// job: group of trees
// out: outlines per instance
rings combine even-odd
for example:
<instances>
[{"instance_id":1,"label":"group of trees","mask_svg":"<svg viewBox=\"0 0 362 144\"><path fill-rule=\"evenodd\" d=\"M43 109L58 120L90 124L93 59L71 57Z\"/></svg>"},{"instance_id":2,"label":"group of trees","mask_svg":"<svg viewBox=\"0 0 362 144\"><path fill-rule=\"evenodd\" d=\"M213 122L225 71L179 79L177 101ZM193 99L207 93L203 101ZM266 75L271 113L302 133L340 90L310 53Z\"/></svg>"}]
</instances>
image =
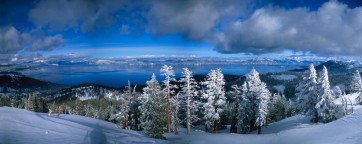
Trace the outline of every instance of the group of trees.
<instances>
[{"instance_id":1,"label":"group of trees","mask_svg":"<svg viewBox=\"0 0 362 144\"><path fill-rule=\"evenodd\" d=\"M30 94L27 94L18 100L17 99L15 96L11 96L7 94L2 94L1 98L0 99L0 106L15 107L30 110L36 112L47 112L47 103L36 94L34 93Z\"/></svg>"},{"instance_id":2,"label":"group of trees","mask_svg":"<svg viewBox=\"0 0 362 144\"><path fill-rule=\"evenodd\" d=\"M297 104L296 110L311 117L311 122L322 122L324 123L332 121L336 119L337 111L337 107L334 102L335 97L332 93L329 82L328 73L327 69L324 65L319 77L318 79L316 71L313 64L309 65L309 70L305 71L303 75L303 79L296 88Z\"/></svg>"},{"instance_id":3,"label":"group of trees","mask_svg":"<svg viewBox=\"0 0 362 144\"><path fill-rule=\"evenodd\" d=\"M139 120L141 123L140 127L146 131L149 136L154 137L161 138L165 131L178 133L179 122L183 122L186 123L187 133L190 133L192 123L198 120L197 113L199 109L199 102L197 101L198 91L198 87L197 83L193 77L192 72L186 68L184 68L182 73L182 77L178 82L174 77L174 72L171 66L164 65L161 69L161 75L166 77L164 81L163 80L163 85L160 85L157 80L155 74L152 75L152 79L146 82L147 86L143 90L143 94L139 98L140 103L139 110L142 112ZM180 119L179 111L182 110L186 112L184 119ZM223 81L223 77L219 69L218 78ZM213 80L214 84L215 82L216 75ZM210 95L217 93L213 93L209 92ZM217 72L212 71L214 75ZM226 94L221 91L222 95ZM210 78L212 76L207 76Z\"/></svg>"},{"instance_id":4,"label":"group of trees","mask_svg":"<svg viewBox=\"0 0 362 144\"><path fill-rule=\"evenodd\" d=\"M162 75L166 77L161 86L153 73L151 81L147 81L147 87L143 88L143 95L139 98L140 102L139 108L142 113L140 118L141 124L141 128L146 130L148 135L154 137L162 137L162 133L168 130L178 133L178 123L185 123L187 129L187 133L190 133L192 124L197 121L202 121L205 125L205 130L215 134L219 128L222 127L222 121L229 118L234 130L231 132L237 132L238 127L240 127L240 132L246 133L258 129L259 134L261 131L261 127L267 124L268 115L275 117L283 110L283 116L287 109L288 103L284 96L277 94L271 95L265 83L260 80L259 73L254 69L246 76L246 80L241 86L237 85L232 86L233 92L225 93L225 81L221 69L211 70L203 81L198 84L193 77L191 71L186 68L183 69L182 76L178 82L173 78L174 74L171 66L165 66L161 69ZM181 110L185 112L184 116L177 113ZM230 99L228 100L226 95L229 95ZM224 115L229 112L231 115Z\"/></svg>"},{"instance_id":5,"label":"group of trees","mask_svg":"<svg viewBox=\"0 0 362 144\"><path fill-rule=\"evenodd\" d=\"M242 132L246 132L254 130L256 126L258 130L258 134L260 134L261 130L261 126L262 126L267 123L266 122L266 117L268 113L268 103L270 103L271 95L271 94L267 88L266 84L260 80L259 73L254 69L252 69L250 73L246 76L246 80L242 86L241 87L241 91L242 91L240 96L236 95L238 98L239 104L238 111L237 116L238 114L238 121L241 126Z\"/></svg>"}]
</instances>

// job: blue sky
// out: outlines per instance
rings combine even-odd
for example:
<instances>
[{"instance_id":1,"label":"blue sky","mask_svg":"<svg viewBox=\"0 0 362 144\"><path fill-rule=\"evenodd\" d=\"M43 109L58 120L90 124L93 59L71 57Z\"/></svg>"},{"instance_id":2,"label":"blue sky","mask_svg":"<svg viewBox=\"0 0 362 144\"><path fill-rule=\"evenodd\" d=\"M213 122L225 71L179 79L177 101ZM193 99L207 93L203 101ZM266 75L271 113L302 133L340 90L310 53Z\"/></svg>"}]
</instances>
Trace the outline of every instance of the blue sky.
<instances>
[{"instance_id":1,"label":"blue sky","mask_svg":"<svg viewBox=\"0 0 362 144\"><path fill-rule=\"evenodd\" d=\"M359 56L362 52L362 2L355 0L326 1L320 0L293 0L289 1L279 0L227 0L223 1L213 0L174 0L170 1L156 0L139 0L135 1L127 0L106 0L102 1L82 0L69 1L39 0L1 0L0 5L0 37L1 47L0 52L1 60L6 61L13 57L32 54L53 55L69 54L69 53L99 57L114 57L156 55L197 56L236 57L251 56L284 56L293 55L295 51L299 54L307 53L324 56Z\"/></svg>"}]
</instances>

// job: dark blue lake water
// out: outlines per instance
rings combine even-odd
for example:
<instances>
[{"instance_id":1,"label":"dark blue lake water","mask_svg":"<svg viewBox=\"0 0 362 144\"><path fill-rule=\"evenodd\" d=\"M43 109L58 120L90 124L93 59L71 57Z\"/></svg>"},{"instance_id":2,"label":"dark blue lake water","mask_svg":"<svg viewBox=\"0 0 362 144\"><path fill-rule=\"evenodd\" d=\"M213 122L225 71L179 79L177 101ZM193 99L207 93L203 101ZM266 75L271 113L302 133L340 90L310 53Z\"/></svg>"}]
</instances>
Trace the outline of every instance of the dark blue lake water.
<instances>
[{"instance_id":1,"label":"dark blue lake water","mask_svg":"<svg viewBox=\"0 0 362 144\"><path fill-rule=\"evenodd\" d=\"M160 74L160 69L162 65L154 64L156 65L140 65L142 66L134 65L99 65L77 64L70 64L66 65L52 66L52 65L37 67L39 68L29 69L20 72L24 74L33 78L39 79L56 83L70 85L75 85L85 83L92 83L116 87L127 85L128 80L130 80L132 84L145 84L145 82L151 78L152 73L155 73L159 81L163 80L163 78ZM246 65L236 64L214 65L210 64L208 65L193 65L187 66L194 74L206 74L212 69L221 68L224 74L240 75L244 75L249 72L254 67L259 73L276 72L280 72L300 68L305 68L305 65ZM174 66L176 77L181 77L182 68L186 66Z\"/></svg>"}]
</instances>

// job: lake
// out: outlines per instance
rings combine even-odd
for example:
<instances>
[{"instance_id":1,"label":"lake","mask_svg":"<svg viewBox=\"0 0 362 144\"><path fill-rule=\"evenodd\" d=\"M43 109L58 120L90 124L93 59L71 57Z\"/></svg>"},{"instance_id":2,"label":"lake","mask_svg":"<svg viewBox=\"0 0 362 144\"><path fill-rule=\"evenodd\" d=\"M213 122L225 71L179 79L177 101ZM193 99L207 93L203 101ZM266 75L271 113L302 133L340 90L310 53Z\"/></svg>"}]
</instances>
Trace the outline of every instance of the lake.
<instances>
[{"instance_id":1,"label":"lake","mask_svg":"<svg viewBox=\"0 0 362 144\"><path fill-rule=\"evenodd\" d=\"M64 65L45 65L30 69L26 69L19 72L30 77L42 80L60 84L71 85L75 85L85 83L92 83L115 87L126 86L129 79L132 84L145 84L146 81L151 79L152 73L155 73L159 81L163 80L163 78L160 74L160 69L162 66L162 64L145 65L128 65L114 64L106 65L84 64L68 64ZM208 64L206 65L180 65L174 66L174 70L177 78L181 76L182 68L187 67L195 74L200 74L205 75L212 69L220 68L224 74L239 75L244 75L250 71L254 67L259 73L278 72L287 71L287 70L303 68L307 67L307 65L253 65L231 64Z\"/></svg>"}]
</instances>

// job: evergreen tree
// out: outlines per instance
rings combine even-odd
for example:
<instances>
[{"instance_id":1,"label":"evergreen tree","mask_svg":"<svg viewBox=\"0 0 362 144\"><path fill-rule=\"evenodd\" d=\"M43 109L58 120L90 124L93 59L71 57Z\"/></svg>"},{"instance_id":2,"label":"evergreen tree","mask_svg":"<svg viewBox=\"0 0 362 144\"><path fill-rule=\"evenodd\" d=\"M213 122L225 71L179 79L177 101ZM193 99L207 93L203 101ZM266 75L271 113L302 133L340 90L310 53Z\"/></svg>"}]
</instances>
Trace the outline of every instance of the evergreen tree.
<instances>
[{"instance_id":1,"label":"evergreen tree","mask_svg":"<svg viewBox=\"0 0 362 144\"><path fill-rule=\"evenodd\" d=\"M191 130L191 127L192 123L198 120L196 113L198 109L198 104L196 100L198 95L197 87L198 89L197 83L193 77L192 72L188 68L184 68L182 74L182 78L178 81L182 83L181 88L181 92L183 103L185 103L186 114L186 118L187 134L189 134Z\"/></svg>"},{"instance_id":2,"label":"evergreen tree","mask_svg":"<svg viewBox=\"0 0 362 144\"><path fill-rule=\"evenodd\" d=\"M5 106L9 107L11 104L10 103L10 99L8 95L9 94L2 94L0 101L0 106Z\"/></svg>"},{"instance_id":3,"label":"evergreen tree","mask_svg":"<svg viewBox=\"0 0 362 144\"><path fill-rule=\"evenodd\" d=\"M33 95L32 98L32 107L34 112L42 112L42 107L40 97L36 95Z\"/></svg>"},{"instance_id":4,"label":"evergreen tree","mask_svg":"<svg viewBox=\"0 0 362 144\"><path fill-rule=\"evenodd\" d=\"M362 104L362 92L361 94L362 88L362 82L360 74L358 70L357 69L355 73L353 73L349 89L350 89L350 92L360 92L358 96L356 97L356 101L358 104Z\"/></svg>"},{"instance_id":5,"label":"evergreen tree","mask_svg":"<svg viewBox=\"0 0 362 144\"><path fill-rule=\"evenodd\" d=\"M253 121L252 116L253 114L252 105L253 107L252 100L247 97L248 89L248 87L246 82L244 82L241 88L242 92L241 95L238 100L239 100L239 104L237 112L237 116L238 122L237 121L238 126L241 126L240 131L240 132L244 133L244 134L252 130L251 126L253 126Z\"/></svg>"},{"instance_id":6,"label":"evergreen tree","mask_svg":"<svg viewBox=\"0 0 362 144\"><path fill-rule=\"evenodd\" d=\"M112 121L117 121L115 122L119 123L120 127L124 129L129 129L128 124L129 115L130 109L129 104L130 106L130 98L128 93L127 92L127 86L125 91L126 93L115 92L116 98L118 102L117 104L118 104L117 108L114 110L115 114L113 112L110 116L109 120ZM113 111L112 109L111 111Z\"/></svg>"},{"instance_id":7,"label":"evergreen tree","mask_svg":"<svg viewBox=\"0 0 362 144\"><path fill-rule=\"evenodd\" d=\"M212 133L217 133L218 123L220 120L220 116L221 114L224 110L226 102L226 100L224 88L225 83L224 81L224 77L220 69L216 69L218 70L211 70L207 76L206 80L202 83L205 87L204 93L202 95L203 98L207 100L207 102L203 104L204 112L204 118L206 122L204 123L207 125L212 126Z\"/></svg>"},{"instance_id":8,"label":"evergreen tree","mask_svg":"<svg viewBox=\"0 0 362 144\"><path fill-rule=\"evenodd\" d=\"M279 93L275 93L272 97L270 102L269 109L270 110L269 115L269 120L267 121L273 122L278 121L282 119L287 117L290 112L291 108L290 107L289 101L287 101L284 95L280 95Z\"/></svg>"},{"instance_id":9,"label":"evergreen tree","mask_svg":"<svg viewBox=\"0 0 362 144\"><path fill-rule=\"evenodd\" d=\"M166 99L165 101L164 95L158 82L155 75L153 74L151 80L146 82L147 86L143 89L143 93L140 99L141 104L139 108L142 113L141 118L140 116L141 127L146 130L147 135L151 137L159 138L163 138L162 135L164 129L167 125L167 120L165 117L167 110Z\"/></svg>"},{"instance_id":10,"label":"evergreen tree","mask_svg":"<svg viewBox=\"0 0 362 144\"><path fill-rule=\"evenodd\" d=\"M337 109L335 108L337 108L334 102L334 98L330 89L330 86L329 81L327 68L324 65L320 76L319 83L319 87L318 87L320 91L320 99L318 103L316 104L315 108L317 109L319 120L324 123L326 123L332 121L336 119Z\"/></svg>"},{"instance_id":11,"label":"evergreen tree","mask_svg":"<svg viewBox=\"0 0 362 144\"><path fill-rule=\"evenodd\" d=\"M255 125L258 129L258 134L262 133L261 132L261 128L266 122L266 116L268 112L268 105L270 97L271 94L267 88L266 84L260 80L259 73L254 69L252 69L250 73L246 76L246 80L243 85L242 88L243 91L241 97L241 102L239 106L238 113L238 118L239 122L242 126L243 131L247 130L251 131L252 130L254 130Z\"/></svg>"},{"instance_id":12,"label":"evergreen tree","mask_svg":"<svg viewBox=\"0 0 362 144\"><path fill-rule=\"evenodd\" d=\"M351 82L349 88L351 93L352 92L361 92L362 90L362 82L360 74L358 70L356 70L355 73L352 74Z\"/></svg>"},{"instance_id":13,"label":"evergreen tree","mask_svg":"<svg viewBox=\"0 0 362 144\"><path fill-rule=\"evenodd\" d=\"M171 98L171 128L173 132L177 135L178 133L179 122L180 122L179 118L178 114L179 116L180 104L181 102L180 97L181 99L180 95L182 94L179 93L177 94Z\"/></svg>"},{"instance_id":14,"label":"evergreen tree","mask_svg":"<svg viewBox=\"0 0 362 144\"><path fill-rule=\"evenodd\" d=\"M231 120L230 133L237 133L237 119L238 107L239 105L242 92L242 88L237 85L233 85L231 86L232 90L229 93L232 103L230 105L230 118Z\"/></svg>"},{"instance_id":15,"label":"evergreen tree","mask_svg":"<svg viewBox=\"0 0 362 144\"><path fill-rule=\"evenodd\" d=\"M317 82L317 76L316 71L313 64L309 65L309 70L305 71L303 75L303 80L297 85L296 90L297 103L296 110L297 111L301 112L306 115L311 116L312 116L312 121L317 123L318 119L318 113L315 107L319 99L318 97Z\"/></svg>"},{"instance_id":16,"label":"evergreen tree","mask_svg":"<svg viewBox=\"0 0 362 144\"><path fill-rule=\"evenodd\" d=\"M132 91L134 89L131 86L130 81L128 81L128 85L124 91L124 92L121 96L120 115L122 116L120 116L122 120L122 128L125 129L129 129L128 125L129 123L129 115L131 108Z\"/></svg>"},{"instance_id":17,"label":"evergreen tree","mask_svg":"<svg viewBox=\"0 0 362 144\"><path fill-rule=\"evenodd\" d=\"M176 81L176 79L171 77L175 76L174 73L172 66L169 66L165 65L160 69L161 73L162 74L160 75L165 77L165 80L163 82L164 88L163 90L167 100L167 127L169 134L171 131L171 106L170 99L175 93L174 89L178 88L177 87L176 85L172 85L171 83L172 81Z\"/></svg>"},{"instance_id":18,"label":"evergreen tree","mask_svg":"<svg viewBox=\"0 0 362 144\"><path fill-rule=\"evenodd\" d=\"M130 121L129 126L130 124L130 129L135 130L139 130L138 127L138 126L140 123L138 119L140 116L140 112L138 108L140 104L139 100L138 99L139 94L136 91L136 89L137 85L133 87L132 95L131 100L130 106L131 108Z\"/></svg>"}]
</instances>

